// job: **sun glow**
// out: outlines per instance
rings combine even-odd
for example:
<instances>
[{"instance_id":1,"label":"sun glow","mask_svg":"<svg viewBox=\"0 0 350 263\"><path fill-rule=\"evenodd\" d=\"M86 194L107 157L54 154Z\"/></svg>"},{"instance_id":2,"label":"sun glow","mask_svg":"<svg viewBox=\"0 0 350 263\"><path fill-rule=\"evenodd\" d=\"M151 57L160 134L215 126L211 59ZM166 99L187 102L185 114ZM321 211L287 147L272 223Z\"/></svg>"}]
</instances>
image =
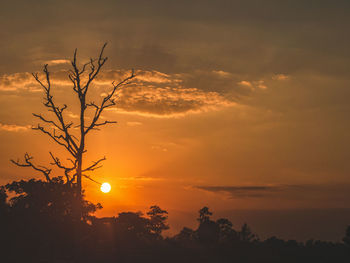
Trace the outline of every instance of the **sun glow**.
<instances>
[{"instance_id":1,"label":"sun glow","mask_svg":"<svg viewBox=\"0 0 350 263\"><path fill-rule=\"evenodd\" d=\"M111 185L108 183L106 182L102 184L100 188L100 189L103 193L107 193L110 192L111 188Z\"/></svg>"}]
</instances>

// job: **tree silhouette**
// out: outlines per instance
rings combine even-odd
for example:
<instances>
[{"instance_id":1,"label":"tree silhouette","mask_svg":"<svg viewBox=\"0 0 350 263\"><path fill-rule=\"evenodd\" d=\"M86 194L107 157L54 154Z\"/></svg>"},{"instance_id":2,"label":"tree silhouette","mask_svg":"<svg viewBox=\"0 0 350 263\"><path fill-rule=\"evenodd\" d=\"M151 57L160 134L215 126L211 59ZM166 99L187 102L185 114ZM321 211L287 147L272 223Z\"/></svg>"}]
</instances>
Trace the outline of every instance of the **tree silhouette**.
<instances>
[{"instance_id":1,"label":"tree silhouette","mask_svg":"<svg viewBox=\"0 0 350 263\"><path fill-rule=\"evenodd\" d=\"M2 212L6 209L7 205L6 201L7 197L6 190L4 186L1 186L0 189L0 211Z\"/></svg>"},{"instance_id":2,"label":"tree silhouette","mask_svg":"<svg viewBox=\"0 0 350 263\"><path fill-rule=\"evenodd\" d=\"M210 220L210 216L212 215L212 212L210 212L208 207L204 206L206 207L201 208L199 211L199 218L197 220L201 223L202 223L206 222Z\"/></svg>"},{"instance_id":3,"label":"tree silhouette","mask_svg":"<svg viewBox=\"0 0 350 263\"><path fill-rule=\"evenodd\" d=\"M97 59L93 59L79 67L77 57L77 49L75 49L68 76L72 84L73 93L79 99L79 122L74 124L73 122L67 120L66 109L69 107L65 104L59 106L52 94L52 86L50 74L47 63L43 69L44 79L41 78L38 73L32 73L33 77L43 89L44 93L44 100L43 104L46 108L53 116L51 119L41 114L32 114L47 126L39 124L32 128L43 133L64 149L68 157L65 163L53 153L49 152L52 162L49 164L63 170L65 178L64 183L74 188L77 193L78 198L82 199L82 177L87 178L97 183L88 173L101 167L102 162L107 158L103 157L86 166L83 166L86 149L86 136L93 130L97 130L102 126L109 124L115 123L115 121L100 121L102 113L106 109L115 105L115 96L118 90L129 82L134 76L134 71L132 70L131 75L118 83L112 82L112 87L102 98L98 103L91 101L87 101L87 96L92 84L100 72L108 58L104 56L104 50L107 44L104 44ZM30 154L25 153L23 162L11 160L14 164L23 167L30 167L43 174L47 182L53 181L51 174L52 169L46 166L38 165L33 162L33 158ZM87 112L92 110L92 115L88 119ZM77 135L73 134L76 127L79 131ZM48 127L53 127L52 132Z\"/></svg>"},{"instance_id":4,"label":"tree silhouette","mask_svg":"<svg viewBox=\"0 0 350 263\"><path fill-rule=\"evenodd\" d=\"M241 228L241 230L238 234L239 237L241 241L245 242L249 242L253 241L256 237L256 235L252 233L250 228L245 222Z\"/></svg>"},{"instance_id":5,"label":"tree silhouette","mask_svg":"<svg viewBox=\"0 0 350 263\"><path fill-rule=\"evenodd\" d=\"M210 217L213 213L209 211L209 207L203 207L203 208L199 210L199 218L197 219L200 223L198 228L196 232L197 232L197 235L200 242L208 244L212 243L216 243L219 239L220 231L219 225L214 221L211 220Z\"/></svg>"},{"instance_id":6,"label":"tree silhouette","mask_svg":"<svg viewBox=\"0 0 350 263\"><path fill-rule=\"evenodd\" d=\"M141 212L123 212L118 214L118 216L115 221L115 227L116 237L123 240L125 244L129 244L141 242L146 240L150 238L151 234L149 227L149 219L143 217Z\"/></svg>"},{"instance_id":7,"label":"tree silhouette","mask_svg":"<svg viewBox=\"0 0 350 263\"><path fill-rule=\"evenodd\" d=\"M350 227L349 225L346 229L345 233L345 237L342 239L345 245L346 244L348 246L350 246Z\"/></svg>"},{"instance_id":8,"label":"tree silhouette","mask_svg":"<svg viewBox=\"0 0 350 263\"><path fill-rule=\"evenodd\" d=\"M71 188L65 183L61 177L56 177L51 179L49 182L35 179L15 181L6 185L5 188L10 192L13 197L9 200L11 207L12 213L19 214L27 214L34 217L37 216L42 218L65 221L74 220L74 212L77 207L82 207L82 220L87 221L91 213L95 212L97 209L102 208L100 204L95 205L83 199L76 198L76 192L71 190Z\"/></svg>"},{"instance_id":9,"label":"tree silhouette","mask_svg":"<svg viewBox=\"0 0 350 263\"><path fill-rule=\"evenodd\" d=\"M7 198L8 198L5 187L4 186L0 186L0 233L4 230L4 226L6 226L6 222L8 218L9 207L7 203ZM0 235L1 237L1 233Z\"/></svg>"},{"instance_id":10,"label":"tree silhouette","mask_svg":"<svg viewBox=\"0 0 350 263\"><path fill-rule=\"evenodd\" d=\"M194 241L195 239L196 232L190 228L186 227L184 227L180 232L180 233L174 236L174 238L175 240L183 242Z\"/></svg>"},{"instance_id":11,"label":"tree silhouette","mask_svg":"<svg viewBox=\"0 0 350 263\"><path fill-rule=\"evenodd\" d=\"M17 255L22 260L27 261L29 256L36 260L41 256L57 255L58 256L79 254L77 248L90 233L89 228L89 224L92 220L92 213L101 207L99 204L95 205L83 199L77 198L77 193L60 177L52 177L50 181L37 180L35 179L15 181L4 186L1 196L4 197L8 194L5 210L0 211L0 222L1 236L0 240L12 249L12 253L18 250L22 252ZM78 208L81 212L81 217L75 216ZM21 262L19 261L13 260L13 262ZM10 258L14 257L10 254Z\"/></svg>"},{"instance_id":12,"label":"tree silhouette","mask_svg":"<svg viewBox=\"0 0 350 263\"><path fill-rule=\"evenodd\" d=\"M233 225L232 222L225 218L221 218L216 221L216 222L219 227L220 231L220 241L223 242L227 242L235 240L239 237L238 236L237 232L233 229Z\"/></svg>"},{"instance_id":13,"label":"tree silhouette","mask_svg":"<svg viewBox=\"0 0 350 263\"><path fill-rule=\"evenodd\" d=\"M168 212L164 210L163 210L158 206L155 205L150 207L150 211L147 212L147 216L148 215L150 219L149 220L150 228L151 232L158 236L159 238L161 235L162 231L169 229L169 225L166 222L168 218L167 213L168 215Z\"/></svg>"}]
</instances>

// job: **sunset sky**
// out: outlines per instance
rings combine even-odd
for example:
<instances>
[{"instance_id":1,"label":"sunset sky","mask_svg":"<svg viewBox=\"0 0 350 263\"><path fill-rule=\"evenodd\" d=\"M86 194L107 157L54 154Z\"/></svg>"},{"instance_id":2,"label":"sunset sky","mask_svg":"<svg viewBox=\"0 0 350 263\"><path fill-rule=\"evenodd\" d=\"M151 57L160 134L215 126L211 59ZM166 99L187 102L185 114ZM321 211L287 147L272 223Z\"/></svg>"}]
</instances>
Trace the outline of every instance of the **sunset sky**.
<instances>
[{"instance_id":1,"label":"sunset sky","mask_svg":"<svg viewBox=\"0 0 350 263\"><path fill-rule=\"evenodd\" d=\"M48 164L51 150L65 160L64 152L43 135L30 129L39 122L32 116L32 112L47 114L42 103L44 94L30 73L41 71L42 65L48 63L53 79L53 93L58 102L68 104L67 118L77 122L77 101L67 75L74 49L78 47L78 57L81 63L97 56L104 42L108 42L106 53L109 59L91 91L91 100L97 101L111 86L113 80L120 80L135 69L136 79L119 93L117 107L105 112L104 118L119 122L94 133L88 138L86 160L87 164L103 156L107 158L102 168L91 175L98 181L111 183L112 191L107 194L100 192L98 184L83 180L87 198L104 206L98 216L113 216L122 211L143 211L154 203L168 211L173 234L185 225L195 228L197 211L205 205L214 211L214 216L229 217L237 228L245 221L264 237L270 235L301 239L308 237L339 240L350 220L350 120L350 34L350 1L288 1L185 0L169 1L160 0L134 1L37 1L1 1L0 16L0 185L23 178L43 177L29 169L16 167L8 161L29 152L37 164Z\"/></svg>"}]
</instances>

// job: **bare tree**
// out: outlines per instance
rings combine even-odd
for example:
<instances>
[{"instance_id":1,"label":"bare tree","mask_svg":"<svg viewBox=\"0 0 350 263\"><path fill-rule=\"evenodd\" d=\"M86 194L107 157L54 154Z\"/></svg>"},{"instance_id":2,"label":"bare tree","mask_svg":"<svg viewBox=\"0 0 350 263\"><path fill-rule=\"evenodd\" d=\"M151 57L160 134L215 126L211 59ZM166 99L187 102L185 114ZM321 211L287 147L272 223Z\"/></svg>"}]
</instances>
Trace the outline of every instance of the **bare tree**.
<instances>
[{"instance_id":1,"label":"bare tree","mask_svg":"<svg viewBox=\"0 0 350 263\"><path fill-rule=\"evenodd\" d=\"M82 194L82 176L98 183L86 173L99 169L102 163L106 158L104 157L97 160L85 167L83 166L84 156L86 152L86 136L93 130L97 130L102 126L109 124L116 123L115 121L100 121L100 117L104 110L115 105L115 96L118 90L125 85L129 84L131 79L135 76L133 69L130 76L118 83L113 82L110 90L104 95L99 103L91 102L87 102L87 95L91 85L98 75L107 60L103 55L106 43L103 46L97 59L90 59L89 63L84 64L79 68L77 60L77 48L75 50L68 76L72 84L73 91L79 100L79 123L75 124L68 119L64 111L69 107L65 104L59 106L56 102L52 94L52 85L47 63L43 69L44 79L41 79L37 73L31 74L44 90L44 99L43 103L49 112L53 113L53 119L50 119L41 114L32 114L42 122L52 127L52 131L48 128L39 124L32 129L42 132L54 141L55 143L64 148L68 155L67 162L70 164L65 164L51 152L49 153L52 160L51 165L63 170L66 184L76 187L80 198ZM44 166L37 165L33 163L33 157L25 153L23 162L20 161L10 160L15 164L22 167L30 167L44 175L47 181L52 181L51 175L52 169ZM92 116L88 119L86 115L88 109L92 110ZM79 130L77 136L74 135L74 128Z\"/></svg>"}]
</instances>

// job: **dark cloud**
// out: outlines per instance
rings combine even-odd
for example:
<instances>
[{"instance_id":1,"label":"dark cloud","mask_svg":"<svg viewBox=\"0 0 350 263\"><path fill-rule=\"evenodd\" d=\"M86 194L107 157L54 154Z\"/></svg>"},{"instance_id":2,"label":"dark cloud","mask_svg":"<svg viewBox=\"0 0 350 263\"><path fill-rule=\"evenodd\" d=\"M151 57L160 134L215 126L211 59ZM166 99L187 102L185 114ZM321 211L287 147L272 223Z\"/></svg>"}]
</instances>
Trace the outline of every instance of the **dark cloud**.
<instances>
[{"instance_id":1,"label":"dark cloud","mask_svg":"<svg viewBox=\"0 0 350 263\"><path fill-rule=\"evenodd\" d=\"M91 56L96 48L104 41L110 42L110 56L115 59L111 67L154 69L167 73L182 72L195 69L214 70L219 68L226 71L252 74L255 78L267 73L291 73L310 70L335 75L346 75L350 56L349 48L350 38L346 31L350 23L350 19L346 11L350 5L348 1L337 1L337 5L330 1L283 1L271 0L262 2L257 0L245 1L220 0L216 1L205 0L201 1L136 1L128 2L104 0L100 1L35 1L19 1L4 2L0 11L0 26L2 37L0 59L8 62L0 65L0 72L14 72L31 70L33 61L66 58L76 46L83 51L82 55Z\"/></svg>"},{"instance_id":2,"label":"dark cloud","mask_svg":"<svg viewBox=\"0 0 350 263\"><path fill-rule=\"evenodd\" d=\"M236 198L257 197L262 197L268 195L272 193L278 192L290 187L291 186L262 186L255 185L251 186L196 186L195 188L215 193L222 193L229 194L231 198Z\"/></svg>"},{"instance_id":3,"label":"dark cloud","mask_svg":"<svg viewBox=\"0 0 350 263\"><path fill-rule=\"evenodd\" d=\"M348 193L349 185L347 184L296 184L292 185L284 184L278 185L261 185L239 186L195 186L195 188L209 192L228 195L231 199L242 198L277 198L295 200L320 200L324 199L328 201L337 202L346 202L350 200L350 194Z\"/></svg>"}]
</instances>

